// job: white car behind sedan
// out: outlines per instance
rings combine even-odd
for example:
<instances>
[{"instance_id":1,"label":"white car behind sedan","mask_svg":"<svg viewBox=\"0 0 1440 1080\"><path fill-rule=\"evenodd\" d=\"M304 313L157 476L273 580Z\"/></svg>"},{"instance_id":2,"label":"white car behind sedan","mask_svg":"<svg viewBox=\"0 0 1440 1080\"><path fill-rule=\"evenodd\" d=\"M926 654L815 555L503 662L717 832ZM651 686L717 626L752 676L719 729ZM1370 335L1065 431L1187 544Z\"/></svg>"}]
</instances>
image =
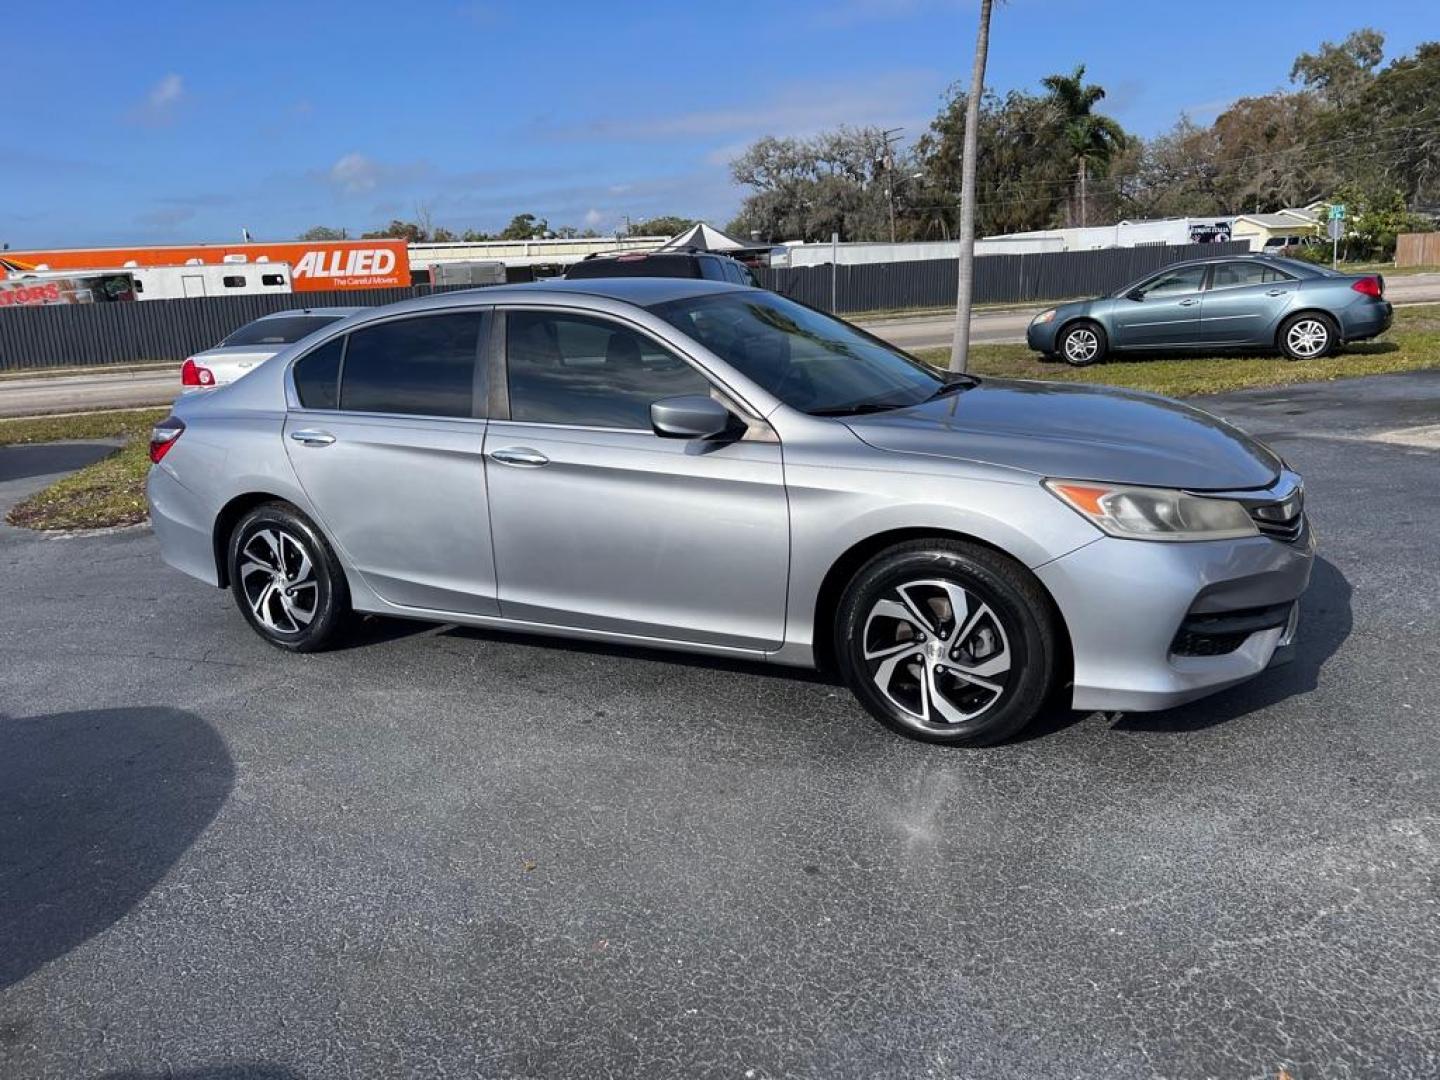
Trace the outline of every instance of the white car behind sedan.
<instances>
[{"instance_id":1,"label":"white car behind sedan","mask_svg":"<svg viewBox=\"0 0 1440 1080\"><path fill-rule=\"evenodd\" d=\"M328 307L288 310L269 314L240 327L214 347L185 359L181 371L181 393L187 393L231 383L287 346L330 324L361 311L362 307Z\"/></svg>"}]
</instances>

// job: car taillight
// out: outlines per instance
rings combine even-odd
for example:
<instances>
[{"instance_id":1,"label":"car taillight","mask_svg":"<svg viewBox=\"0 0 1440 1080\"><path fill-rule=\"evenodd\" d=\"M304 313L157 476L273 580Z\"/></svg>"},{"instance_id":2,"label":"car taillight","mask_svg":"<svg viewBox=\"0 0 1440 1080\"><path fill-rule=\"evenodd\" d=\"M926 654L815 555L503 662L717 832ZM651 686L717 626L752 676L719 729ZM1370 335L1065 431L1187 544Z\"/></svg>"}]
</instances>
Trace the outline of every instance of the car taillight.
<instances>
[{"instance_id":1,"label":"car taillight","mask_svg":"<svg viewBox=\"0 0 1440 1080\"><path fill-rule=\"evenodd\" d=\"M149 445L149 456L152 463L158 464L174 445L185 430L185 423L176 416L169 416L155 425L152 429Z\"/></svg>"},{"instance_id":2,"label":"car taillight","mask_svg":"<svg viewBox=\"0 0 1440 1080\"><path fill-rule=\"evenodd\" d=\"M207 387L215 385L215 378L213 372L208 368L198 364L193 358L187 358L182 365L181 374L182 386L201 387Z\"/></svg>"},{"instance_id":3,"label":"car taillight","mask_svg":"<svg viewBox=\"0 0 1440 1080\"><path fill-rule=\"evenodd\" d=\"M1352 283L1351 288L1355 291L1376 298L1383 298L1383 280L1377 276L1367 276L1359 279Z\"/></svg>"}]
</instances>

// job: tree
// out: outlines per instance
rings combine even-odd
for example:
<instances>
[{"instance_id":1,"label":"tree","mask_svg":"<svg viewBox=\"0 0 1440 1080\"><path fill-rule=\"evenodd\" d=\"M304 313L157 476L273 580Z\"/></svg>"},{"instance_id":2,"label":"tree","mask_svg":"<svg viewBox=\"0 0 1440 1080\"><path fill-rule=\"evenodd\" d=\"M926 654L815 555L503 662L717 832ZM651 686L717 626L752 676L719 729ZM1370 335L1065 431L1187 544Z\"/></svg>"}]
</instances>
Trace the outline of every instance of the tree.
<instances>
[{"instance_id":1,"label":"tree","mask_svg":"<svg viewBox=\"0 0 1440 1080\"><path fill-rule=\"evenodd\" d=\"M348 238L347 230L340 228L335 228L324 226L314 226L299 235L297 239L303 241L333 241L344 240Z\"/></svg>"},{"instance_id":2,"label":"tree","mask_svg":"<svg viewBox=\"0 0 1440 1080\"><path fill-rule=\"evenodd\" d=\"M1346 206L1345 238L1341 241L1344 259L1387 260L1393 258L1398 234L1404 232L1421 230L1425 224L1417 216L1408 212L1403 194L1396 187L1366 189L1355 183L1340 186L1331 201ZM1320 212L1322 217L1328 217L1329 206L1328 202Z\"/></svg>"},{"instance_id":3,"label":"tree","mask_svg":"<svg viewBox=\"0 0 1440 1080\"><path fill-rule=\"evenodd\" d=\"M630 223L626 234L633 236L662 236L673 237L694 226L699 220L676 216L663 215L649 219Z\"/></svg>"},{"instance_id":4,"label":"tree","mask_svg":"<svg viewBox=\"0 0 1440 1080\"><path fill-rule=\"evenodd\" d=\"M1351 33L1338 45L1325 41L1316 53L1303 53L1295 60L1290 73L1290 81L1300 83L1330 107L1343 108L1353 104L1375 78L1375 70L1383 59L1384 34L1369 27Z\"/></svg>"},{"instance_id":5,"label":"tree","mask_svg":"<svg viewBox=\"0 0 1440 1080\"><path fill-rule=\"evenodd\" d=\"M390 223L383 229L362 233L362 239L392 238L401 239L413 244L428 242L429 234L417 223L403 221L399 219L392 219Z\"/></svg>"},{"instance_id":6,"label":"tree","mask_svg":"<svg viewBox=\"0 0 1440 1080\"><path fill-rule=\"evenodd\" d=\"M1106 96L1104 89L1096 84L1084 84L1085 65L1081 64L1069 75L1052 74L1042 80L1057 111L1068 149L1069 159L1075 167L1079 225L1084 226L1088 222L1087 186L1090 175L1101 176L1114 154L1126 145L1127 137L1122 127L1113 119L1093 112L1093 107Z\"/></svg>"},{"instance_id":7,"label":"tree","mask_svg":"<svg viewBox=\"0 0 1440 1080\"><path fill-rule=\"evenodd\" d=\"M548 222L530 213L522 213L514 216L497 238L501 240L527 240L544 234L548 229Z\"/></svg>"},{"instance_id":8,"label":"tree","mask_svg":"<svg viewBox=\"0 0 1440 1080\"><path fill-rule=\"evenodd\" d=\"M879 240L888 234L888 206L883 183L876 182L884 160L885 144L883 132L877 128L842 128L807 139L764 137L731 162L731 174L735 182L753 189L727 229L739 235L756 234L772 242L786 239L827 240L833 232L848 240ZM903 153L897 163L897 170L910 166Z\"/></svg>"},{"instance_id":9,"label":"tree","mask_svg":"<svg viewBox=\"0 0 1440 1080\"><path fill-rule=\"evenodd\" d=\"M980 103L983 94L993 0L981 0L979 22L970 89L968 93L962 161L961 203L956 326L948 369L957 374L967 369L974 277L975 199Z\"/></svg>"}]
</instances>

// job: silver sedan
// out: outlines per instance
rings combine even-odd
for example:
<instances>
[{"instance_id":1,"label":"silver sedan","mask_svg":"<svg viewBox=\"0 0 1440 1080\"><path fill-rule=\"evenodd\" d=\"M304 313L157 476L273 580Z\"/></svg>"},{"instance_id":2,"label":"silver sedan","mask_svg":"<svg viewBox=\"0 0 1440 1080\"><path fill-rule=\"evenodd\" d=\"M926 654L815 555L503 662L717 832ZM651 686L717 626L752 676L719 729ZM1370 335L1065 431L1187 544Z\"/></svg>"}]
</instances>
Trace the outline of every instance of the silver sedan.
<instances>
[{"instance_id":1,"label":"silver sedan","mask_svg":"<svg viewBox=\"0 0 1440 1080\"><path fill-rule=\"evenodd\" d=\"M848 324L760 290L698 280L615 278L451 293L365 311L286 349L231 386L182 399L153 433L148 491L153 525L169 564L232 593L241 614L271 644L300 653L332 644L355 611L838 669L864 707L893 730L924 740L973 746L1016 733L1054 696L1078 709L1150 710L1172 706L1250 678L1286 656L1313 559L1300 479L1271 451L1211 415L1166 399L1108 389L945 376Z\"/></svg>"}]
</instances>

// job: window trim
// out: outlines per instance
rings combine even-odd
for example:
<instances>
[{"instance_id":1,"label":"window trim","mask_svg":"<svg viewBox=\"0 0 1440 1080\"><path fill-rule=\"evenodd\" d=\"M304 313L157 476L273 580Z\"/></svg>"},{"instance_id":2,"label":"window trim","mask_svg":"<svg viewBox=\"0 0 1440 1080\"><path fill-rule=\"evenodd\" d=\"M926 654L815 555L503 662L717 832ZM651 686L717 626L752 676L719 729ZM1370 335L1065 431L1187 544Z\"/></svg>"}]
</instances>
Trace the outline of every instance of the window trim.
<instances>
[{"instance_id":1,"label":"window trim","mask_svg":"<svg viewBox=\"0 0 1440 1080\"><path fill-rule=\"evenodd\" d=\"M645 338L691 367L722 399L722 403L744 421L749 431L754 431L759 426L771 430L763 415L747 403L726 384L676 344L661 338L648 328L610 312L553 304L512 304L494 308L500 329L493 337L499 344L492 359L493 365L492 383L503 386L503 416L498 410L500 405L491 397L497 409L490 419L513 424L553 429L604 432L643 433L654 437L653 428L624 428L590 425L565 424L541 421L524 421L513 419L510 409L508 373L508 315L512 312L545 312L564 316L589 318L604 322L613 322Z\"/></svg>"},{"instance_id":2,"label":"window trim","mask_svg":"<svg viewBox=\"0 0 1440 1080\"><path fill-rule=\"evenodd\" d=\"M493 334L487 331L487 326L493 326L496 310L493 304L434 308L430 310L397 312L354 325L328 336L288 362L284 376L286 412L318 416L351 417L366 419L393 419L447 423L482 424L497 418L493 415L476 415L477 405L483 408L489 401L478 392L490 377L491 367L487 353ZM390 322L434 316L477 313L483 321L478 333L474 375L476 382L472 391L471 416L441 416L426 414L348 410L339 407L350 334ZM297 364L331 343L337 337L343 338L341 358L337 376L335 409L308 408L301 402L295 382L294 369Z\"/></svg>"}]
</instances>

